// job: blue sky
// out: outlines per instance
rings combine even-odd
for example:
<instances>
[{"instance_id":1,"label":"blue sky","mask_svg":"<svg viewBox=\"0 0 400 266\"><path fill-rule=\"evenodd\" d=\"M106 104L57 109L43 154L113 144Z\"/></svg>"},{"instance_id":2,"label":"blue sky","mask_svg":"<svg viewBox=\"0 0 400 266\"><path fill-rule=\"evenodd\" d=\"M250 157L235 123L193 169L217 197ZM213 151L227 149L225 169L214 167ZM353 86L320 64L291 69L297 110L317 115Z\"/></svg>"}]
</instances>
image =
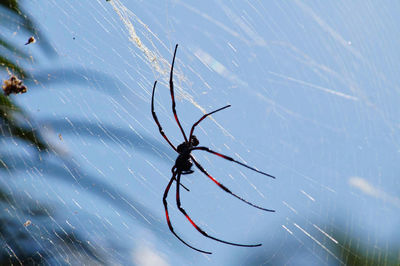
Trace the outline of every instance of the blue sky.
<instances>
[{"instance_id":1,"label":"blue sky","mask_svg":"<svg viewBox=\"0 0 400 266\"><path fill-rule=\"evenodd\" d=\"M57 51L59 57L51 60L39 57L33 71L54 73L54 65L63 70L52 75L56 81L68 80L69 70L83 82L53 83L41 81L30 94L22 95L16 100L45 127L47 135L73 164L67 166L79 171L81 176L72 184L31 173L21 187L61 207L61 226L75 226L92 236L93 243L104 244L106 252L117 262L125 252L132 255L124 260L133 261L145 255L169 264L219 265L245 261L266 254L265 263L282 253L288 263L325 264L344 262L334 254L334 248L345 245L333 237L333 229L369 245L376 245L384 250L398 238L399 178L399 118L398 17L399 5L360 1L262 2L253 3L242 1L227 2L219 1L186 2L180 1L85 1L30 1L26 7ZM179 44L174 78L175 82L178 114L186 131L205 112L230 104L229 108L202 122L196 133L202 145L234 157L278 177L275 181L200 151L194 154L209 172L236 193L259 205L274 209L277 213L265 213L250 207L224 193L198 171L183 178L183 183L192 190L182 194L184 207L206 231L220 238L239 243L264 243L262 248L248 249L228 246L203 238L176 209L174 187L169 198L172 219L179 235L196 247L213 251L214 255L204 256L185 247L168 231L161 199L176 155L162 139L150 114L151 91L154 80L159 80L156 95L156 110L167 135L176 145L184 141L172 116L168 82L173 47ZM83 183L86 177L94 177L94 182L105 183L118 190L118 198L129 197L144 206L153 220L142 223L133 210L120 208L119 203L104 200L109 194L104 190L96 196ZM296 254L284 254L293 246L301 245ZM27 47L33 54L38 52L36 44ZM21 31L12 38L26 39ZM111 242L124 248L112 248ZM42 195L43 188L49 193Z\"/></svg>"}]
</instances>

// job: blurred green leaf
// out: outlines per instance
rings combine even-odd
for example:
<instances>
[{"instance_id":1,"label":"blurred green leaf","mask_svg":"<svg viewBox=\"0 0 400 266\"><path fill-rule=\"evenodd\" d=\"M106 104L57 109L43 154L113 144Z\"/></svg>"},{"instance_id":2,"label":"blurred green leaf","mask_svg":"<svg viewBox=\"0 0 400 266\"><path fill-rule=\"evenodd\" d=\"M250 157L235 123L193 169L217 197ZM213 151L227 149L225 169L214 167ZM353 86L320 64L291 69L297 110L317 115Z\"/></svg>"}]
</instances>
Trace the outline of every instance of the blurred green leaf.
<instances>
[{"instance_id":1,"label":"blurred green leaf","mask_svg":"<svg viewBox=\"0 0 400 266\"><path fill-rule=\"evenodd\" d=\"M104 264L101 253L96 252L96 247L89 243L91 233L97 233L96 228L89 232L76 230L70 231L70 227L63 227L58 224L56 211L51 211L51 206L43 204L30 193L29 188L25 193L30 197L22 197L20 192L14 190L6 183L8 178L15 178L17 174L35 169L46 179L54 178L84 189L85 193L90 193L95 197L101 198L106 203L126 213L142 226L154 231L162 237L170 238L169 234L159 234L164 225L154 213L129 194L119 191L103 180L81 171L79 164L74 159L59 156L55 148L49 145L39 131L38 123L27 113L12 100L19 95L8 97L0 94L0 140L7 142L16 143L11 151L2 151L0 145L0 170L5 183L0 183L0 208L7 211L0 212L0 265L29 265L78 264L82 261L88 262L93 265ZM58 75L72 82L87 82L87 74L97 76L96 80L107 87L115 88L108 77L87 69L80 71L76 68L70 70L66 69L59 70L55 68L39 72L28 71L19 64L18 57L27 58L27 54L13 46L6 37L0 35L0 46L4 47L0 52L7 51L0 55L0 68L9 73L17 75L28 86L34 86L37 81L48 86L53 82L59 82ZM74 131L78 130L82 136L92 136L93 132L100 136L109 136L108 131L127 140L128 145L134 145L139 151L157 155L164 160L171 150L163 150L163 145L148 138L112 127L99 127L94 124L74 121ZM18 1L0 1L0 5L10 12L0 13L0 24L20 29L35 37L38 46L49 56L56 54L53 48L39 32L32 19L24 13ZM70 124L66 124L61 121L48 121L52 127L60 127L59 131L64 130L68 131ZM26 153L26 147L35 147L34 154ZM24 151L23 157L15 151L19 149ZM32 220L32 224L28 226L23 225L28 220ZM156 146L163 156L154 152ZM40 156L44 151L47 157ZM22 145L14 140L22 141ZM56 157L55 163L51 156ZM9 189L9 193L4 192Z\"/></svg>"},{"instance_id":2,"label":"blurred green leaf","mask_svg":"<svg viewBox=\"0 0 400 266\"><path fill-rule=\"evenodd\" d=\"M22 77L26 76L26 72L20 67L3 56L0 55L0 67L4 68L13 72L18 73L19 76Z\"/></svg>"},{"instance_id":3,"label":"blurred green leaf","mask_svg":"<svg viewBox=\"0 0 400 266\"><path fill-rule=\"evenodd\" d=\"M2 0L0 1L0 5L1 5L6 8L11 10L19 14L20 13L19 8L18 1L16 0Z\"/></svg>"},{"instance_id":4,"label":"blurred green leaf","mask_svg":"<svg viewBox=\"0 0 400 266\"><path fill-rule=\"evenodd\" d=\"M3 46L3 47L16 55L25 59L29 59L29 55L16 47L9 42L8 42L4 40L4 36L0 35L0 45Z\"/></svg>"},{"instance_id":5,"label":"blurred green leaf","mask_svg":"<svg viewBox=\"0 0 400 266\"><path fill-rule=\"evenodd\" d=\"M29 197L23 197L15 191L8 193L4 192L5 188L10 189L9 185L0 187L0 232L0 265L49 265L62 262L68 263L69 258L77 258L97 264L102 263L101 256L75 232L68 232L68 229L56 230L52 229L55 222L50 208ZM9 137L23 141L29 146L36 148L36 154L50 149L40 134L33 126L32 118L11 100L13 99L0 94L0 137L7 141ZM49 55L55 54L53 49L44 37L37 33L34 23L21 9L18 1L7 1L1 0L0 5L9 12L0 13L0 23L7 26L18 27L41 40L38 45ZM0 54L0 67L6 72L17 75L22 80L32 75L24 69L14 60L21 58L27 59L29 55L13 46L4 36L0 35L0 45L6 54ZM11 173L15 168L8 165L10 156L0 155L0 171ZM15 157L11 163L18 162L19 158ZM7 175L2 173L2 179L6 180ZM52 243L51 246L45 243Z\"/></svg>"}]
</instances>

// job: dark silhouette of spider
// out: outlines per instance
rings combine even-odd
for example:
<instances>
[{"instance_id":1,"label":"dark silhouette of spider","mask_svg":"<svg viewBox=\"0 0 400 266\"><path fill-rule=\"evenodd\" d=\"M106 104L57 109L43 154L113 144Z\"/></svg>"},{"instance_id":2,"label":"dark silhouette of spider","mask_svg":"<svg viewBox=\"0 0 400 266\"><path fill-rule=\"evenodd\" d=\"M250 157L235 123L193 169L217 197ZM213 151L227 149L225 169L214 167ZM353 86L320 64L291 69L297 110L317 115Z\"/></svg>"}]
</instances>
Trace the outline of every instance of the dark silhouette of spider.
<instances>
[{"instance_id":1,"label":"dark silhouette of spider","mask_svg":"<svg viewBox=\"0 0 400 266\"><path fill-rule=\"evenodd\" d=\"M176 45L171 66L169 83L172 102L172 111L176 121L184 138L184 142L176 147L171 142L165 134L154 110L154 95L157 82L156 80L154 84L152 94L151 109L152 115L158 127L160 133L167 142L178 154L178 156L172 169L172 176L165 190L163 197L163 202L165 210L166 218L170 231L182 242L187 246L197 251L208 254L212 253L194 247L187 243L175 232L169 217L167 202L167 197L173 181L177 181L176 190L176 203L179 210L188 220L196 230L204 236L219 242L231 245L245 247L254 247L261 246L261 244L241 244L225 241L212 236L207 233L193 221L181 205L180 194L180 186L189 191L186 187L181 184L181 175L190 174L194 172L192 169L193 164L205 175L209 178L219 187L224 191L251 206L269 212L275 212L272 210L260 207L242 198L231 191L225 186L219 182L204 169L191 154L192 151L201 150L218 156L222 158L241 165L254 171L272 178L276 178L275 177L238 161L230 157L214 151L206 147L198 146L199 142L195 135L193 135L195 127L203 120L210 115L230 107L230 105L227 105L204 115L196 122L193 124L188 139L181 125L177 115L174 93L173 72L174 64L178 45Z\"/></svg>"}]
</instances>

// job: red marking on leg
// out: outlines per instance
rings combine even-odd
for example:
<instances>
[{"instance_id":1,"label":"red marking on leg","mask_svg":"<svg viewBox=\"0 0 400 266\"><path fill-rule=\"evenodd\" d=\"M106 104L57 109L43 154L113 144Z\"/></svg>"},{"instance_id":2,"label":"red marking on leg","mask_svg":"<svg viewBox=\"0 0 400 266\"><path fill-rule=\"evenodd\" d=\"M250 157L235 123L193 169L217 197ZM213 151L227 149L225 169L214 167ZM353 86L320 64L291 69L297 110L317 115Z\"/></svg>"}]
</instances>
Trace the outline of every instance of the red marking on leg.
<instances>
[{"instance_id":1,"label":"red marking on leg","mask_svg":"<svg viewBox=\"0 0 400 266\"><path fill-rule=\"evenodd\" d=\"M168 211L166 209L165 213L166 211L166 216L167 222L170 222Z\"/></svg>"},{"instance_id":2,"label":"red marking on leg","mask_svg":"<svg viewBox=\"0 0 400 266\"><path fill-rule=\"evenodd\" d=\"M220 186L220 183L214 178L212 176L208 174L207 176L214 182L219 186Z\"/></svg>"},{"instance_id":3,"label":"red marking on leg","mask_svg":"<svg viewBox=\"0 0 400 266\"><path fill-rule=\"evenodd\" d=\"M190 217L186 214L185 217L186 215L186 217L193 226L198 230L199 230L198 226L194 223Z\"/></svg>"},{"instance_id":4,"label":"red marking on leg","mask_svg":"<svg viewBox=\"0 0 400 266\"><path fill-rule=\"evenodd\" d=\"M223 155L219 153L215 153L216 155L223 158L228 160L232 161L234 160L230 157Z\"/></svg>"}]
</instances>

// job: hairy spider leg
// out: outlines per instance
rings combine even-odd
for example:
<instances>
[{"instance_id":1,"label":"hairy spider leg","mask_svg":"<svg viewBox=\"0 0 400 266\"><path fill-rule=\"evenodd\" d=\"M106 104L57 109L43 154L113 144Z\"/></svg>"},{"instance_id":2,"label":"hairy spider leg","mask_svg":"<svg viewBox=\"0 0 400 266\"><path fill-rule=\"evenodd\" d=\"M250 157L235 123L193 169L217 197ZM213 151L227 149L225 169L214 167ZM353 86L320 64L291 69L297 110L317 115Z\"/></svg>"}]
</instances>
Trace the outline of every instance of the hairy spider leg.
<instances>
[{"instance_id":1,"label":"hairy spider leg","mask_svg":"<svg viewBox=\"0 0 400 266\"><path fill-rule=\"evenodd\" d=\"M177 238L183 243L187 246L199 252L207 254L213 254L210 252L198 249L194 247L187 243L175 233L174 229L170 220L169 215L167 204L167 199L168 193L172 184L172 183L176 178L176 172L173 172L173 175L168 184L165 190L163 197L163 202L165 210L166 218L168 226L170 230L175 236ZM179 185L176 186L179 187Z\"/></svg>"},{"instance_id":2,"label":"hairy spider leg","mask_svg":"<svg viewBox=\"0 0 400 266\"><path fill-rule=\"evenodd\" d=\"M223 107L208 113L204 114L198 121L194 123L192 127L190 132L189 139L190 140L193 134L195 127L203 120L208 116L222 110L231 106L232 105L227 105Z\"/></svg>"},{"instance_id":3,"label":"hairy spider leg","mask_svg":"<svg viewBox=\"0 0 400 266\"><path fill-rule=\"evenodd\" d=\"M224 155L222 154L209 149L210 148L204 147L195 147L191 149L191 151L196 150L203 150L210 153L214 154L222 158L233 162L241 165L247 168L264 175L275 179L275 177L269 174L258 170L250 166L240 162L226 155Z\"/></svg>"},{"instance_id":4,"label":"hairy spider leg","mask_svg":"<svg viewBox=\"0 0 400 266\"><path fill-rule=\"evenodd\" d=\"M180 190L178 185L176 188L176 200L177 206L181 213L185 216L195 229L199 232L204 236L219 242L235 246L246 247L254 247L261 246L261 244L241 244L225 241L209 235L192 220L181 205L180 196ZM181 175L179 171L177 174L177 182L179 185Z\"/></svg>"},{"instance_id":5,"label":"hairy spider leg","mask_svg":"<svg viewBox=\"0 0 400 266\"><path fill-rule=\"evenodd\" d=\"M173 74L173 72L176 54L178 46L178 44L176 44L173 58L172 65L171 63L170 78L169 83L170 87L170 91L172 102L172 110L176 121L184 137L186 143L188 143L188 140L184 131L182 127L178 118L176 110L176 106L174 94Z\"/></svg>"},{"instance_id":6,"label":"hairy spider leg","mask_svg":"<svg viewBox=\"0 0 400 266\"><path fill-rule=\"evenodd\" d=\"M198 169L208 177L217 185L223 190L228 193L240 200L253 207L266 211L271 212L275 212L275 210L268 209L260 207L248 201L237 195L228 189L228 188L218 181L207 172L195 159L191 154L191 158L194 163Z\"/></svg>"},{"instance_id":7,"label":"hairy spider leg","mask_svg":"<svg viewBox=\"0 0 400 266\"><path fill-rule=\"evenodd\" d=\"M153 118L155 121L158 127L159 131L162 136L175 151L177 152L177 148L173 145L165 134L159 121L155 112L154 107L154 98L155 90L157 82L156 80L153 87L151 103L151 110Z\"/></svg>"}]
</instances>

